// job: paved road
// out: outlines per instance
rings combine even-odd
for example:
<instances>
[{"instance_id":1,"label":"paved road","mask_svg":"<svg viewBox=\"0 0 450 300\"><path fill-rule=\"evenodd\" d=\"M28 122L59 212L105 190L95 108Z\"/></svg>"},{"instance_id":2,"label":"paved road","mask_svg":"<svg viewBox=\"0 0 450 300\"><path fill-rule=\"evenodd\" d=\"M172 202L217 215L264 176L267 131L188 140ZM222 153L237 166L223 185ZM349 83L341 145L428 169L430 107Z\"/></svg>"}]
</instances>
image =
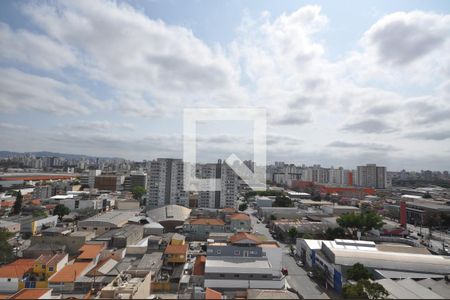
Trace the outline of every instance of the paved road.
<instances>
[{"instance_id":1,"label":"paved road","mask_svg":"<svg viewBox=\"0 0 450 300\"><path fill-rule=\"evenodd\" d=\"M317 283L307 276L307 272L302 268L296 265L295 260L289 254L289 245L279 242L278 242L283 250L282 265L287 268L289 274L286 279L290 287L295 289L306 299L329 299L328 295L324 291ZM273 239L269 231L265 226L267 224L259 223L258 225L258 219L253 214L257 212L251 208L250 208L245 211L251 216L253 230L259 234L264 235L267 239L271 240Z\"/></svg>"}]
</instances>

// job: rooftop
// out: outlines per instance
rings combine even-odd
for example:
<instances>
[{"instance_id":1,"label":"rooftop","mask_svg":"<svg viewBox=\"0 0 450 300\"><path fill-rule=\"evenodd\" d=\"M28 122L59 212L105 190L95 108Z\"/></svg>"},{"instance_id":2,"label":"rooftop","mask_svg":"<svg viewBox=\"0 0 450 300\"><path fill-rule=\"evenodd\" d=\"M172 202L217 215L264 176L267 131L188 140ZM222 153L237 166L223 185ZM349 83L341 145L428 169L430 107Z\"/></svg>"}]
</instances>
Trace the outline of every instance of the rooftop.
<instances>
[{"instance_id":1,"label":"rooftop","mask_svg":"<svg viewBox=\"0 0 450 300\"><path fill-rule=\"evenodd\" d=\"M222 295L221 293L210 288L206 288L205 295L205 299L222 299Z\"/></svg>"},{"instance_id":2,"label":"rooftop","mask_svg":"<svg viewBox=\"0 0 450 300\"><path fill-rule=\"evenodd\" d=\"M83 272L87 268L92 265L91 264L90 262L76 262L74 263L66 266L58 272L51 276L48 280L49 283L66 282L73 282L79 277L80 277Z\"/></svg>"},{"instance_id":3,"label":"rooftop","mask_svg":"<svg viewBox=\"0 0 450 300\"><path fill-rule=\"evenodd\" d=\"M164 206L147 211L147 215L153 220L158 223L162 221L174 220L179 221L185 221L189 216L191 212L191 209L182 206L176 205L167 205L165 206Z\"/></svg>"},{"instance_id":4,"label":"rooftop","mask_svg":"<svg viewBox=\"0 0 450 300\"><path fill-rule=\"evenodd\" d=\"M234 244L237 243L245 243L258 244L262 241L256 235L249 233L243 232L239 232L230 237L230 242Z\"/></svg>"},{"instance_id":5,"label":"rooftop","mask_svg":"<svg viewBox=\"0 0 450 300\"><path fill-rule=\"evenodd\" d=\"M188 245L186 244L182 245L168 245L165 250L164 253L165 254L186 254L188 247Z\"/></svg>"},{"instance_id":6,"label":"rooftop","mask_svg":"<svg viewBox=\"0 0 450 300\"><path fill-rule=\"evenodd\" d=\"M100 222L106 223L108 224L112 224L118 227L119 227L128 222L129 219L133 217L140 212L137 211L114 210L98 215L89 218L78 222L80 227L88 225L89 223L93 223L96 225Z\"/></svg>"},{"instance_id":7,"label":"rooftop","mask_svg":"<svg viewBox=\"0 0 450 300\"><path fill-rule=\"evenodd\" d=\"M11 296L7 299L38 299L45 295L47 293L51 291L53 289L45 288L24 288Z\"/></svg>"},{"instance_id":8,"label":"rooftop","mask_svg":"<svg viewBox=\"0 0 450 300\"><path fill-rule=\"evenodd\" d=\"M232 215L231 214L230 219L235 220L239 220L246 221L250 220L250 216L246 214L242 213L237 213Z\"/></svg>"},{"instance_id":9,"label":"rooftop","mask_svg":"<svg viewBox=\"0 0 450 300\"><path fill-rule=\"evenodd\" d=\"M205 218L202 218L198 219L193 219L188 222L192 225L215 225L220 226L225 225L224 221L223 221L219 219Z\"/></svg>"},{"instance_id":10,"label":"rooftop","mask_svg":"<svg viewBox=\"0 0 450 300\"><path fill-rule=\"evenodd\" d=\"M81 252L82 252L78 257L78 259L92 259L96 258L99 253L104 249L105 249L105 244L101 243L102 244L85 244L78 250Z\"/></svg>"},{"instance_id":11,"label":"rooftop","mask_svg":"<svg viewBox=\"0 0 450 300\"><path fill-rule=\"evenodd\" d=\"M220 257L222 258L214 257L208 257L206 260L205 269L205 273L243 273L250 274L254 273L263 274L272 274L272 267L267 259L254 258L236 257Z\"/></svg>"},{"instance_id":12,"label":"rooftop","mask_svg":"<svg viewBox=\"0 0 450 300\"><path fill-rule=\"evenodd\" d=\"M17 259L17 260L9 264L1 266L0 269L0 278L22 278L24 274L34 266L35 260L36 259Z\"/></svg>"}]
</instances>

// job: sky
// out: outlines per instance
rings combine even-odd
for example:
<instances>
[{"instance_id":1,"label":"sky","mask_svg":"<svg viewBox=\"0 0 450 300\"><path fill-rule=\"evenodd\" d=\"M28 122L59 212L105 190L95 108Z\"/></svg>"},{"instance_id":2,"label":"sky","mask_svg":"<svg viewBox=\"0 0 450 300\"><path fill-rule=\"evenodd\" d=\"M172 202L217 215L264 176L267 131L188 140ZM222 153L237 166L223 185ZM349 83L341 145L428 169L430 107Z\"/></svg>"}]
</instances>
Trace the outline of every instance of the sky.
<instances>
[{"instance_id":1,"label":"sky","mask_svg":"<svg viewBox=\"0 0 450 300\"><path fill-rule=\"evenodd\" d=\"M388 166L388 170L450 170L450 1L186 1L82 1L0 1L0 149L19 152L48 151L99 156L111 156L139 160L161 157L183 157L183 108L258 108L267 110L267 162L282 161L299 164L354 168L358 165L372 163ZM253 127L247 121L205 121L198 125L197 160L211 162L235 152L242 160L252 158Z\"/></svg>"}]
</instances>

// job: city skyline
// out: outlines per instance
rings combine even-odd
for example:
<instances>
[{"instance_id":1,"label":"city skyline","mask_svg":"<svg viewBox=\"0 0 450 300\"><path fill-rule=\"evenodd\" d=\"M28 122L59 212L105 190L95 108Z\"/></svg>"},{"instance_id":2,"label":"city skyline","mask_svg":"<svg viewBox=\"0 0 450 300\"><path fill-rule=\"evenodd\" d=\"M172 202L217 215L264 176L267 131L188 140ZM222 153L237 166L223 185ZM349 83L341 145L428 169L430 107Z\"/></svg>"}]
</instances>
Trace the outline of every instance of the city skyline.
<instances>
[{"instance_id":1,"label":"city skyline","mask_svg":"<svg viewBox=\"0 0 450 300\"><path fill-rule=\"evenodd\" d=\"M186 4L180 1L158 2L121 1L116 3L104 1L44 2L13 1L0 3L0 132L3 150L23 152L45 150L66 153L81 153L93 156L116 156L134 160L153 159L160 157L182 158L182 113L184 108L223 107L260 107L268 110L268 162L280 161L350 168L372 162L392 170L450 170L450 56L450 4L442 1L370 1L352 4L354 13L344 7L349 3L266 1L233 2L211 4L202 1ZM199 160L212 162L235 152L242 160L251 158L251 133L244 122L204 124L200 129ZM202 149L202 142L215 144L213 148Z\"/></svg>"}]
</instances>

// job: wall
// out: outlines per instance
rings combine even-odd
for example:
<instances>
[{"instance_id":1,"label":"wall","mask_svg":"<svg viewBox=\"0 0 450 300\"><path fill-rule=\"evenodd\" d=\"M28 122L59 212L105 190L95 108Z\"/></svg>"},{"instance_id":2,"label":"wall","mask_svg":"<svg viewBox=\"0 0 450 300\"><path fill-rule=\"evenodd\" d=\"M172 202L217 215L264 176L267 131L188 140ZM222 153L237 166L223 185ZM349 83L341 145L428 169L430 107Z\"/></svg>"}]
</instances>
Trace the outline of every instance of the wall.
<instances>
[{"instance_id":1,"label":"wall","mask_svg":"<svg viewBox=\"0 0 450 300\"><path fill-rule=\"evenodd\" d=\"M8 278L0 278L0 292L3 293L10 293L17 292L19 288L19 279L17 278L10 278L9 277L10 281L8 281Z\"/></svg>"}]
</instances>

